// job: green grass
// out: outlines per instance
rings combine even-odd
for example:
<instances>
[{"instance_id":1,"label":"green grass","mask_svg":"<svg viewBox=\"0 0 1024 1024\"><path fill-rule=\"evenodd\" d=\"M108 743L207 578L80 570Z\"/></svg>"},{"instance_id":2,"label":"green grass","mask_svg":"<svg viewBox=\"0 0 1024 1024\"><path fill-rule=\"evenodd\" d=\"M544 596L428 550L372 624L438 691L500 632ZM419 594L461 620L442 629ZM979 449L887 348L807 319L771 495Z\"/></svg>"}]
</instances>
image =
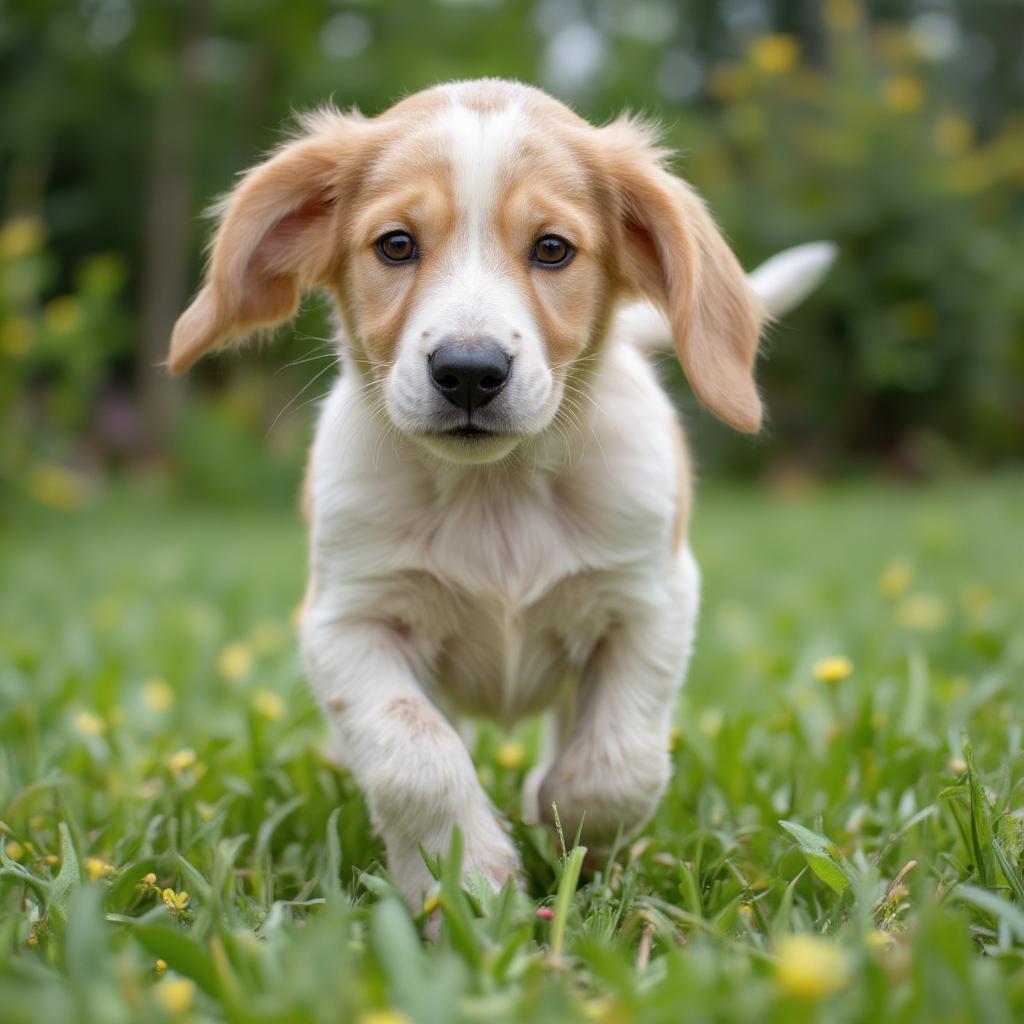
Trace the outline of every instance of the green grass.
<instances>
[{"instance_id":1,"label":"green grass","mask_svg":"<svg viewBox=\"0 0 1024 1024\"><path fill-rule=\"evenodd\" d=\"M1016 478L919 490L853 488L776 497L752 490L706 490L698 505L693 541L705 573L704 621L678 720L674 781L654 821L609 864L573 883L581 854L561 863L550 836L515 825L527 869L529 894L462 892L457 847L439 864L442 937L429 945L393 893L357 789L320 757L321 724L303 682L289 620L303 588L305 542L291 510L194 507L118 491L73 514L16 510L0 536L0 816L6 852L0 870L0 1021L156 1021L182 1013L197 1021L426 1021L1002 1021L1024 1014L1024 887L1021 880L1024 675L1024 480ZM529 729L522 750L488 728L475 750L482 779L500 808L512 812L534 749ZM853 674L834 685L815 679L814 662L832 654L852 659ZM164 905L163 888L190 894L182 910Z\"/></svg>"}]
</instances>

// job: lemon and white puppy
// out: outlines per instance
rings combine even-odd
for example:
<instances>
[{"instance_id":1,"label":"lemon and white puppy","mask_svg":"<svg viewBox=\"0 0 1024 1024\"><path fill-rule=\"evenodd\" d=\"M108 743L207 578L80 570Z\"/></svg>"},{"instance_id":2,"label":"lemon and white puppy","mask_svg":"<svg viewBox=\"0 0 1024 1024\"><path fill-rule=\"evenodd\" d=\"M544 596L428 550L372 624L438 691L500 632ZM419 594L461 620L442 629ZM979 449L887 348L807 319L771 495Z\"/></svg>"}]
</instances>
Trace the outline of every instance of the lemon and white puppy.
<instances>
[{"instance_id":1,"label":"lemon and white puppy","mask_svg":"<svg viewBox=\"0 0 1024 1024\"><path fill-rule=\"evenodd\" d=\"M457 825L464 838L464 867L498 885L517 871L517 853L483 790L453 719L456 714L487 716L509 725L544 708L556 711L557 743L535 786L534 811L546 820L554 803L570 836L585 815L584 840L594 847L637 828L652 814L669 780L668 740L675 697L684 679L697 617L700 575L686 540L692 480L682 432L644 351L670 339L698 398L718 417L742 432L757 431L763 414L752 371L764 318L793 304L815 285L833 256L827 243L790 250L747 278L695 192L667 171L650 127L626 118L595 128L537 89L497 79L445 84L406 98L377 118L325 109L303 119L300 134L244 176L222 205L205 284L174 329L168 365L177 374L213 347L292 317L304 288L321 286L337 299L342 372L322 410L307 477L311 573L301 626L302 648L312 686L385 841L390 871L412 907L432 882L419 851L444 852Z\"/></svg>"}]
</instances>

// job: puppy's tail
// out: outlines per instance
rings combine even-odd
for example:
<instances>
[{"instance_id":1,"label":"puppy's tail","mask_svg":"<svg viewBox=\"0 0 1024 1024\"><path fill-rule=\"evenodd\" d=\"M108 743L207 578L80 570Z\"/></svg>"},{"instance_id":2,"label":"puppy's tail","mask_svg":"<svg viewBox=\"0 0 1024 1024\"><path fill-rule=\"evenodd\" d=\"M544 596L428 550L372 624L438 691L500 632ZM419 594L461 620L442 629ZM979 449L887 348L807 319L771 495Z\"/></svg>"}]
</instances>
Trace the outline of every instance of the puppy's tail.
<instances>
[{"instance_id":1,"label":"puppy's tail","mask_svg":"<svg viewBox=\"0 0 1024 1024\"><path fill-rule=\"evenodd\" d=\"M837 246L829 241L816 241L789 248L773 256L749 273L748 280L752 288L762 301L765 312L770 318L778 318L795 308L817 288L834 262L837 254ZM614 334L644 350L655 350L672 347L668 323L660 310L643 301L624 307L618 314L614 327Z\"/></svg>"},{"instance_id":2,"label":"puppy's tail","mask_svg":"<svg viewBox=\"0 0 1024 1024\"><path fill-rule=\"evenodd\" d=\"M782 316L797 306L817 288L834 262L837 254L837 246L829 241L818 241L804 244L787 249L773 256L749 273L748 282L761 299L767 314L775 318Z\"/></svg>"}]
</instances>

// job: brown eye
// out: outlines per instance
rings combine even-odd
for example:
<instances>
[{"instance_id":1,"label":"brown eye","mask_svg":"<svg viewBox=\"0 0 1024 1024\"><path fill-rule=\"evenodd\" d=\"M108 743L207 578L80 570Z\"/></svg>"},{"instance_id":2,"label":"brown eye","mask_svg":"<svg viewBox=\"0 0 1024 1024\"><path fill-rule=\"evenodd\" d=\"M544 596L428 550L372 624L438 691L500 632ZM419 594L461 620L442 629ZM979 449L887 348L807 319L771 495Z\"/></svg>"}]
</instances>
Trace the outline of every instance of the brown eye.
<instances>
[{"instance_id":1,"label":"brown eye","mask_svg":"<svg viewBox=\"0 0 1024 1024\"><path fill-rule=\"evenodd\" d=\"M564 239L556 235L546 235L539 239L535 245L532 255L532 261L547 268L555 268L564 266L571 260L575 253L573 247Z\"/></svg>"},{"instance_id":2,"label":"brown eye","mask_svg":"<svg viewBox=\"0 0 1024 1024\"><path fill-rule=\"evenodd\" d=\"M381 236L376 243L376 250L380 258L386 263L403 263L415 259L419 254L417 245L411 235L404 231L394 231Z\"/></svg>"}]
</instances>

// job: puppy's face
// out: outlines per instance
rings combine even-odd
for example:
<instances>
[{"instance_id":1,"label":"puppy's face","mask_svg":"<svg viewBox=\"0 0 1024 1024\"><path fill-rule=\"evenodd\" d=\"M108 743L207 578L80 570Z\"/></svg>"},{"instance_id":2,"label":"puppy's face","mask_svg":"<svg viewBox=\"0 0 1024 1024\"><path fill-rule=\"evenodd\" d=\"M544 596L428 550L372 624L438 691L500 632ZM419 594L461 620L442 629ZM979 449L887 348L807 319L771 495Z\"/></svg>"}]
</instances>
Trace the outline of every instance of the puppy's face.
<instances>
[{"instance_id":1,"label":"puppy's face","mask_svg":"<svg viewBox=\"0 0 1024 1024\"><path fill-rule=\"evenodd\" d=\"M366 387L395 427L445 459L485 463L505 457L522 439L549 428L572 387L566 380L600 344L615 302L626 293L654 298L669 315L681 359L698 394L715 412L741 429L756 429L761 411L750 373L761 318L744 276L695 195L665 171L645 129L625 120L597 130L542 92L512 83L485 81L442 86L406 99L376 119L322 112L305 121L306 134L247 175L225 203L206 285L174 330L171 369L182 369L225 337L286 318L294 312L302 285L331 287L338 299L354 360L367 377Z\"/></svg>"},{"instance_id":2,"label":"puppy's face","mask_svg":"<svg viewBox=\"0 0 1024 1024\"><path fill-rule=\"evenodd\" d=\"M352 222L340 294L351 332L381 384L386 412L399 429L451 460L486 461L503 456L522 438L549 426L562 402L566 375L601 332L616 282L601 205L602 185L583 163L561 109L543 97L475 91L465 86L441 91L433 104L414 100L411 130L390 141L368 167Z\"/></svg>"}]
</instances>

